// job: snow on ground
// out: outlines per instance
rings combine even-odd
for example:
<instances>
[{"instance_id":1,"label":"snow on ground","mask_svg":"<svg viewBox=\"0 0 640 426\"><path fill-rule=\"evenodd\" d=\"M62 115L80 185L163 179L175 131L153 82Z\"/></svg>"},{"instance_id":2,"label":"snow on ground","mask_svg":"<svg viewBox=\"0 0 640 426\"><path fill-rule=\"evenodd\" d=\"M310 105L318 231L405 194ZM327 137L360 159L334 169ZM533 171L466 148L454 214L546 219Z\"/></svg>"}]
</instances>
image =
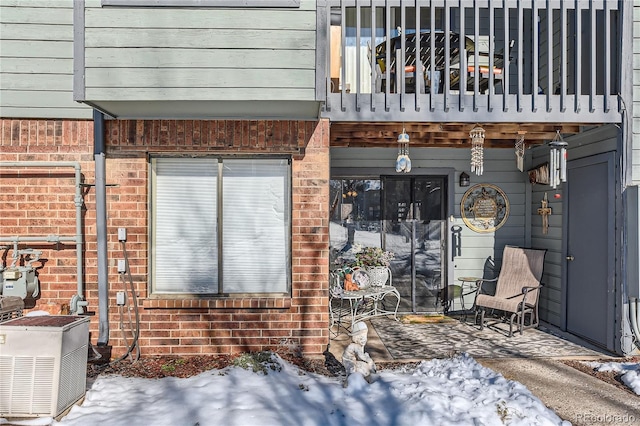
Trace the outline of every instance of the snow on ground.
<instances>
[{"instance_id":1,"label":"snow on ground","mask_svg":"<svg viewBox=\"0 0 640 426\"><path fill-rule=\"evenodd\" d=\"M606 363L598 362L584 362L588 365L598 371L605 372L612 371L621 375L621 381L634 392L638 395L640 395L640 364L632 362L604 362Z\"/></svg>"},{"instance_id":2,"label":"snow on ground","mask_svg":"<svg viewBox=\"0 0 640 426\"><path fill-rule=\"evenodd\" d=\"M227 425L232 426L265 425L416 425L568 425L521 384L510 380L481 365L464 353L454 358L424 361L414 369L384 370L375 375L375 381L369 385L359 374L351 375L343 386L343 380L305 372L274 355L265 374L235 367L209 371L187 379L170 377L159 379L126 378L119 376L100 376L93 384L82 405L74 406L68 414L58 422L51 419L34 419L12 424L69 426L80 425L121 426Z\"/></svg>"}]
</instances>

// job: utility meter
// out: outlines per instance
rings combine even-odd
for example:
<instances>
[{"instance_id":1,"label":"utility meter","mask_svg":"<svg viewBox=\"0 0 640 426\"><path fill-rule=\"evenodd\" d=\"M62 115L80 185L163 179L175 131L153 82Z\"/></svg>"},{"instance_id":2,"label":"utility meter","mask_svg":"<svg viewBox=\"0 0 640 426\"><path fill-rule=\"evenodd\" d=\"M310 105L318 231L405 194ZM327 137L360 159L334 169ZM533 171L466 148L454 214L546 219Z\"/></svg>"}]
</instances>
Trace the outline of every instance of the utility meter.
<instances>
[{"instance_id":1,"label":"utility meter","mask_svg":"<svg viewBox=\"0 0 640 426\"><path fill-rule=\"evenodd\" d=\"M0 294L4 296L17 296L23 299L28 298L36 298L39 294L39 282L33 263L37 262L43 252L30 249L14 250L13 255L13 261L11 265L5 268L0 270L0 277L2 281L2 286L0 289ZM23 265L19 265L19 259L27 259Z\"/></svg>"}]
</instances>

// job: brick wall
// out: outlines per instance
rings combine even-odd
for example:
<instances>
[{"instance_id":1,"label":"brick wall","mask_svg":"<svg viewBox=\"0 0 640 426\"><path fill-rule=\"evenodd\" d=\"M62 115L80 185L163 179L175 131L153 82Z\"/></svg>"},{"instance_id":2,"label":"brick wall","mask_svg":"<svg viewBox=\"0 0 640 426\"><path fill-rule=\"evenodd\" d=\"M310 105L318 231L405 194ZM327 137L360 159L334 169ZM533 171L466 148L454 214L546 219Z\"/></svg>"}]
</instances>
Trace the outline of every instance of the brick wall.
<instances>
[{"instance_id":1,"label":"brick wall","mask_svg":"<svg viewBox=\"0 0 640 426\"><path fill-rule=\"evenodd\" d=\"M126 248L136 291L140 296L140 344L143 355L168 354L176 355L243 352L278 347L299 347L308 355L320 355L328 342L328 203L329 155L328 122L250 121L230 121L156 120L150 121L106 121L107 171L107 208L110 316L110 345L114 345L114 354L123 353L125 342L119 326L120 312L115 303L116 292L124 289L124 284L117 272L117 259L122 259ZM292 268L292 297L280 298L173 299L147 299L148 267L148 153L285 153L293 155ZM68 232L73 225L73 172L48 169L3 168L0 172L0 236ZM0 143L0 161L80 161L85 182L93 185L93 123L89 121L36 121L2 120L2 139ZM43 249L47 260L39 271L42 294L33 308L62 314L76 290L75 245L54 248L48 243L37 247ZM98 299L94 187L85 185L83 223L85 234L84 270L88 310L96 313L92 320L92 341L97 340L97 309ZM127 228L127 242L125 247L116 239L119 226Z\"/></svg>"},{"instance_id":2,"label":"brick wall","mask_svg":"<svg viewBox=\"0 0 640 426\"><path fill-rule=\"evenodd\" d=\"M74 167L1 167L0 172L0 237L45 237L50 235L75 237L76 211L74 201L76 188ZM83 183L93 183L93 122L87 121L0 120L0 162L80 162ZM42 241L19 244L19 249L32 248L43 251L42 260L37 266L42 288L41 295L36 304L31 300L27 306L54 314L67 313L71 299L77 292L77 253L75 243L53 244ZM84 224L94 223L95 219L93 191L88 187L83 187L85 207L81 214ZM6 256L3 265L11 264L13 252L13 243L0 241L0 256ZM88 257L83 267L86 282L96 280L95 262ZM95 235L85 227L85 253L95 253Z\"/></svg>"}]
</instances>

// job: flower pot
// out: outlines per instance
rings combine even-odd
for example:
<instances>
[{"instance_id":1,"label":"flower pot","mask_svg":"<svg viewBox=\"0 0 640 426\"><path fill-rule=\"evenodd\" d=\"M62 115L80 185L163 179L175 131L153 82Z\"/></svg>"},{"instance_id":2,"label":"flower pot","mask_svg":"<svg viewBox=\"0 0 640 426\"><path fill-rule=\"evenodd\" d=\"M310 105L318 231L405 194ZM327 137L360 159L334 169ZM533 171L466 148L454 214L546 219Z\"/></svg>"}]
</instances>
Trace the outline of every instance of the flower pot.
<instances>
[{"instance_id":1,"label":"flower pot","mask_svg":"<svg viewBox=\"0 0 640 426\"><path fill-rule=\"evenodd\" d=\"M382 286L386 284L389 279L389 271L387 267L383 266L378 266L374 267L368 267L367 272L370 277L370 286Z\"/></svg>"}]
</instances>

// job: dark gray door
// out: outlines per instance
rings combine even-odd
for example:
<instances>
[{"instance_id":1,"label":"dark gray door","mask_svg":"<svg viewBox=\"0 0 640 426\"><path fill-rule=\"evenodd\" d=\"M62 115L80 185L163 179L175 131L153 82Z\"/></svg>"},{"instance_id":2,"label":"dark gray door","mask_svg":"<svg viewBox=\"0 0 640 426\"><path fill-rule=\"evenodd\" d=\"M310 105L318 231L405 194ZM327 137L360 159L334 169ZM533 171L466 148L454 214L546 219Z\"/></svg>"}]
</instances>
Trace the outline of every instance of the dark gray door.
<instances>
[{"instance_id":1,"label":"dark gray door","mask_svg":"<svg viewBox=\"0 0 640 426\"><path fill-rule=\"evenodd\" d=\"M580 336L600 346L613 350L614 346L614 245L615 195L614 153L606 153L569 162L566 189L566 207L568 211L566 215L567 240L566 261L566 330Z\"/></svg>"}]
</instances>

